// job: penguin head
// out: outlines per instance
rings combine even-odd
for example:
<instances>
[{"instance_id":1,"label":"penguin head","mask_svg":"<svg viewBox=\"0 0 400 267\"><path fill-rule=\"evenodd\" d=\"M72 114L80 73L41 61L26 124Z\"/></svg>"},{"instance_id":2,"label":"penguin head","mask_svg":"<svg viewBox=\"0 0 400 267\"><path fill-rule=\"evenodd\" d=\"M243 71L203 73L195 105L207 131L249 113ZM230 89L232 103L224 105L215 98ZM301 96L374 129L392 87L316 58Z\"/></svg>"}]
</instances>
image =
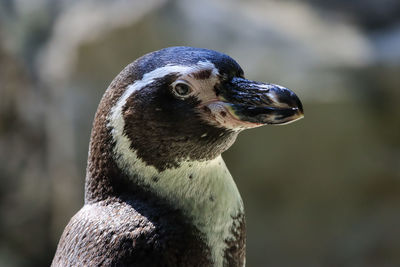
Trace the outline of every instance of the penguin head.
<instances>
[{"instance_id":1,"label":"penguin head","mask_svg":"<svg viewBox=\"0 0 400 267\"><path fill-rule=\"evenodd\" d=\"M183 161L199 161L213 159L231 146L240 131L268 124L285 124L303 117L302 105L298 97L290 90L278 85L253 81L245 79L243 70L236 61L224 54L211 50L187 47L170 47L146 55L136 60L117 76L106 93L105 98L112 98L110 108L107 112L107 127L120 150L129 149L136 152L137 157L161 171L170 168L175 168Z\"/></svg>"}]
</instances>

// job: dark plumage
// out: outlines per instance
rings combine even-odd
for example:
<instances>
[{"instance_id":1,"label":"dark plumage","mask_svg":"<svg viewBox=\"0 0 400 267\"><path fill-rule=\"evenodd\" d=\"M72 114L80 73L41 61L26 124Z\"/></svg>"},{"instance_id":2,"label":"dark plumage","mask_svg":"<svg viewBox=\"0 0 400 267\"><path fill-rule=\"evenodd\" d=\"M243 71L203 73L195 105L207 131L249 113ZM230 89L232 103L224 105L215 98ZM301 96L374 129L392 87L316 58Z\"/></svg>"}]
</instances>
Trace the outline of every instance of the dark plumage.
<instances>
[{"instance_id":1,"label":"dark plumage","mask_svg":"<svg viewBox=\"0 0 400 267\"><path fill-rule=\"evenodd\" d=\"M85 194L85 205L71 220L65 229L51 266L242 266L245 261L245 233L243 205L236 187L220 156L233 142L241 130L271 123L285 123L302 117L301 103L291 91L279 86L249 81L243 78L243 71L235 61L226 55L210 50L186 47L171 47L145 55L126 67L114 80L103 96L95 117L90 141Z\"/></svg>"}]
</instances>

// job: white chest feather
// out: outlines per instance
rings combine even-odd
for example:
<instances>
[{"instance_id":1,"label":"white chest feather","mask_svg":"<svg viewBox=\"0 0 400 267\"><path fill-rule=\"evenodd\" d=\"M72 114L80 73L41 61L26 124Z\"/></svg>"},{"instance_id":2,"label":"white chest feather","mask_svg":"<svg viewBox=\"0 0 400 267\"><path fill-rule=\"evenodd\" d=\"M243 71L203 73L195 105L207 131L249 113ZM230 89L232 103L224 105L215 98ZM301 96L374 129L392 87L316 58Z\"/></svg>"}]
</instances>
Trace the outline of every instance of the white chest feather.
<instances>
[{"instance_id":1,"label":"white chest feather","mask_svg":"<svg viewBox=\"0 0 400 267\"><path fill-rule=\"evenodd\" d=\"M158 172L154 167L147 165L135 156L136 153L130 150L131 153L127 154L124 148L116 146L115 153L125 156L120 156L119 164L121 168L131 173L132 178L134 174L140 174L140 180L134 182L149 186L152 190L160 196L166 199L173 205L183 211L185 215L191 219L196 228L205 235L207 244L210 248L215 266L222 266L226 241L234 239L231 231L234 226L234 218L243 213L243 204L237 188L221 156L211 161L197 162L183 162L180 167L175 169L168 169L162 172Z\"/></svg>"}]
</instances>

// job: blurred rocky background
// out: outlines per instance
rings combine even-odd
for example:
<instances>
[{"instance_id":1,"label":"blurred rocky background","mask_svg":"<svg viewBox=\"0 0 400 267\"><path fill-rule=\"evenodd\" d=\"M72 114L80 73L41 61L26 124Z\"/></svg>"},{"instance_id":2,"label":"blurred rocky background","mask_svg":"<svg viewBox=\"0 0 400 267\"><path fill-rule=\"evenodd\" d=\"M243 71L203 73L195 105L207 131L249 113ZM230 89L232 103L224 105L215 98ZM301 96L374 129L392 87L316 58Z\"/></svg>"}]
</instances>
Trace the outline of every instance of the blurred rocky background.
<instances>
[{"instance_id":1,"label":"blurred rocky background","mask_svg":"<svg viewBox=\"0 0 400 267\"><path fill-rule=\"evenodd\" d=\"M305 119L284 127L265 127L244 132L224 157L238 185L246 206L248 235L247 266L342 266L383 267L400 266L400 0L300 0L296 1L212 0L83 1L49 0L0 0L0 266L49 266L62 230L70 218L82 205L87 150L92 120L99 100L110 82L124 66L145 53L172 45L185 45L208 48L227 53L239 62L249 78L281 84L294 90L301 98L305 107Z\"/></svg>"}]
</instances>

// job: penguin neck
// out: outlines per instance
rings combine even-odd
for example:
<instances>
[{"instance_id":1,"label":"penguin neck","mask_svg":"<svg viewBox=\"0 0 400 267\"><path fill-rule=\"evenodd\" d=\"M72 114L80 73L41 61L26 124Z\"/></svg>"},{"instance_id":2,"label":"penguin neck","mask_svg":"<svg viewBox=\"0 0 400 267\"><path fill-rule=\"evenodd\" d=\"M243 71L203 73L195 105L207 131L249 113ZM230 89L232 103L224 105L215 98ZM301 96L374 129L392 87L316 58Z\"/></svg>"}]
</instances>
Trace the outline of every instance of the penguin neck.
<instances>
[{"instance_id":1,"label":"penguin neck","mask_svg":"<svg viewBox=\"0 0 400 267\"><path fill-rule=\"evenodd\" d=\"M180 210L192 225L197 228L204 237L209 247L216 266L222 266L228 244L236 241L235 231L244 220L243 215L244 214L243 205L238 189L221 156L216 157L215 159L204 161L185 161L180 163L178 167L166 169L161 171L150 165L148 165L139 158L133 150L127 155L126 150L122 156L116 147L114 153L118 167L125 173L130 181L141 188L145 188L162 200L167 202L169 206Z\"/></svg>"},{"instance_id":2,"label":"penguin neck","mask_svg":"<svg viewBox=\"0 0 400 267\"><path fill-rule=\"evenodd\" d=\"M211 253L215 266L223 266L228 248L234 244L243 240L241 229L244 225L244 212L242 200L236 185L221 156L205 161L185 161L180 163L178 167L160 171L153 166L148 165L136 156L136 152L132 150L129 154L121 155L117 148L112 149L109 153L104 153L103 149L107 150L108 145L101 150L94 142L91 147L87 172L86 189L86 203L90 203L104 200L108 201L118 196L122 190L125 195L130 193L129 189L133 188L132 195L142 192L149 192L149 196L155 197L155 199L149 199L151 206L151 201L162 201L169 206L181 212L189 223L193 225L201 234ZM96 159L93 154L102 155Z\"/></svg>"}]
</instances>

